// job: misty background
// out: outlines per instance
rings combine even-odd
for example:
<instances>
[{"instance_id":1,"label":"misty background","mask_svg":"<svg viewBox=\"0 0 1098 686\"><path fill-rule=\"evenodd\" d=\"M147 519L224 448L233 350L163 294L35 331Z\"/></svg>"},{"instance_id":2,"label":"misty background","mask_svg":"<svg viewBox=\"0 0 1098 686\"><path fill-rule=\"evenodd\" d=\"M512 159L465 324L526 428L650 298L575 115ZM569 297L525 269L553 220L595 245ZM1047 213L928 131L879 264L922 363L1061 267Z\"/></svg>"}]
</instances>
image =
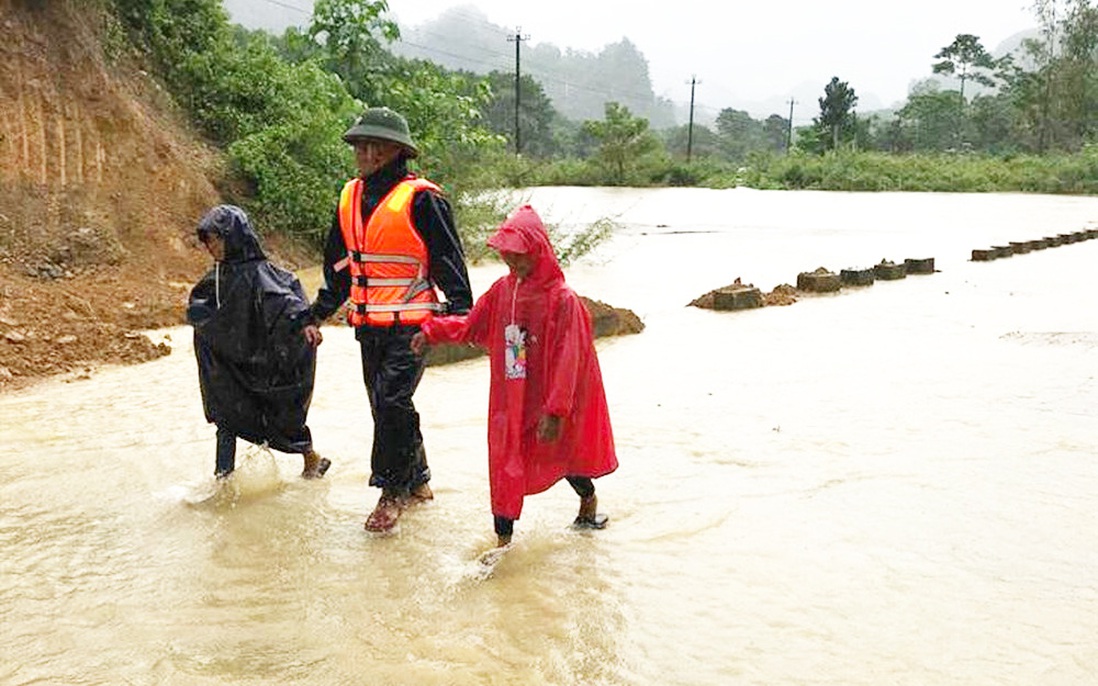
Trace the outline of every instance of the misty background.
<instances>
[{"instance_id":1,"label":"misty background","mask_svg":"<svg viewBox=\"0 0 1098 686\"><path fill-rule=\"evenodd\" d=\"M518 42L520 72L537 80L557 111L569 120L580 121L603 118L605 102L619 102L636 115L648 119L652 129L664 129L686 124L690 118L690 102L659 96L650 76L648 57L625 35L621 40L605 44L598 51L582 50L535 39L526 33L516 35L516 28L494 24L483 11L471 4L444 9L436 18L413 25L402 20L398 11L389 14L400 25L401 39L388 46L398 56L430 61L447 68L485 75L494 71L514 74L516 62L515 47ZM819 112L817 103L827 82L804 81L759 100L719 101L710 84L699 78L694 108L694 122L711 127L724 107L744 111L760 121L774 114L792 119L795 126L809 125ZM278 34L290 26L307 26L311 12L311 0L222 0L232 20L249 29L262 29ZM948 28L943 30L942 45L928 51L925 74L896 74L896 80L908 83L908 89L921 82L936 81L943 90L958 88L958 79L932 74L933 51L948 44L953 35ZM858 110L865 114L898 109L904 102L883 102L878 95L851 82L858 95ZM1036 36L1035 28L1016 33L988 50L994 58L1018 51L1024 39ZM970 82L966 90L973 96L980 93L983 87ZM751 69L752 65L731 65L728 69Z\"/></svg>"}]
</instances>

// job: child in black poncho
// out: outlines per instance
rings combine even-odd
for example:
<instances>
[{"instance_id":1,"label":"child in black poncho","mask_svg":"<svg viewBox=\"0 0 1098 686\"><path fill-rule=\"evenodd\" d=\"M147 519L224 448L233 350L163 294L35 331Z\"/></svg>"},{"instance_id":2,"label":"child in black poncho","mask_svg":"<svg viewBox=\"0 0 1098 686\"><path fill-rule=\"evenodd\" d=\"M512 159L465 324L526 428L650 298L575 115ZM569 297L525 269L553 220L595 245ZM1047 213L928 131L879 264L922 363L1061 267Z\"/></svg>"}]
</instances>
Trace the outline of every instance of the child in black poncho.
<instances>
[{"instance_id":1,"label":"child in black poncho","mask_svg":"<svg viewBox=\"0 0 1098 686\"><path fill-rule=\"evenodd\" d=\"M315 452L306 419L314 385L316 348L323 339L317 326L310 323L309 304L301 284L292 273L269 262L243 209L223 204L210 210L198 225L197 236L215 259L214 267L191 290L186 319L194 328L194 344L205 417L217 426L216 477L223 478L234 472L236 437L283 452L303 454L305 479L321 477L331 464Z\"/></svg>"}]
</instances>

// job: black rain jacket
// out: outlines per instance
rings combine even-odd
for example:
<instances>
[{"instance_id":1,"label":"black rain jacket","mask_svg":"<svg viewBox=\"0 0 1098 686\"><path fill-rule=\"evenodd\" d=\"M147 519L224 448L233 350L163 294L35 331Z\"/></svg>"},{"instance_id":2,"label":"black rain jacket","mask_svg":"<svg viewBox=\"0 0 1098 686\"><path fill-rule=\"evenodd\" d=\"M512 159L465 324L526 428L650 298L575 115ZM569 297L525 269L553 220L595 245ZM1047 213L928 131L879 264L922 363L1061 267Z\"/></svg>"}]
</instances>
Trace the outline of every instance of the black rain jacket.
<instances>
[{"instance_id":1,"label":"black rain jacket","mask_svg":"<svg viewBox=\"0 0 1098 686\"><path fill-rule=\"evenodd\" d=\"M309 321L309 303L299 280L290 272L268 262L245 212L237 207L222 205L211 210L199 225L198 232L220 235L225 243L225 257L193 287L189 300L186 319L194 328L194 346L206 419L252 443L263 444L284 452L301 453L311 448L311 438L306 420L314 386L316 353L301 331Z\"/></svg>"}]
</instances>

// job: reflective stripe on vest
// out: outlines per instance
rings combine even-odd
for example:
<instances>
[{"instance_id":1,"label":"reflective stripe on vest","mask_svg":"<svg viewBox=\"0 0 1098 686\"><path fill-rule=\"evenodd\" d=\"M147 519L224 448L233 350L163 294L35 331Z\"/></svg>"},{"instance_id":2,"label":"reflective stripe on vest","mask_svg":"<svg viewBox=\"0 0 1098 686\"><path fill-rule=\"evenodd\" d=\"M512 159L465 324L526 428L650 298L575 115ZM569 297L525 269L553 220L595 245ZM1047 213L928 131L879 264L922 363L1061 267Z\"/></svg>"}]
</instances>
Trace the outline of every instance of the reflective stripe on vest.
<instances>
[{"instance_id":1,"label":"reflective stripe on vest","mask_svg":"<svg viewBox=\"0 0 1098 686\"><path fill-rule=\"evenodd\" d=\"M389 326L395 323L420 324L442 309L428 274L428 260L427 249L412 222L412 201L416 191L425 189L441 192L439 187L429 181L409 176L397 184L379 203L363 227L361 205L364 182L358 178L347 181L341 194L339 209L340 227L348 254L344 261L350 269L351 285L348 320L351 325Z\"/></svg>"}]
</instances>

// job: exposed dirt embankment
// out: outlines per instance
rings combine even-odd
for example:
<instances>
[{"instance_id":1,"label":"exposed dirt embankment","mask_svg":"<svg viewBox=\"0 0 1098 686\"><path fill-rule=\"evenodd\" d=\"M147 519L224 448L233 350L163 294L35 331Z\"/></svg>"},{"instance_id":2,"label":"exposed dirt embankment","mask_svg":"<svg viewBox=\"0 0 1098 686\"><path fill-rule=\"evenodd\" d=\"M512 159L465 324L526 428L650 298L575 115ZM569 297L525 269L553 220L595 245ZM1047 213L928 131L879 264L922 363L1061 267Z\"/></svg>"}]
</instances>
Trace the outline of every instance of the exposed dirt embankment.
<instances>
[{"instance_id":1,"label":"exposed dirt embankment","mask_svg":"<svg viewBox=\"0 0 1098 686\"><path fill-rule=\"evenodd\" d=\"M217 173L217 158L165 113L154 84L138 69L109 63L99 41L102 18L84 2L0 0L0 154L0 390L16 388L45 375L79 371L96 364L147 360L168 352L134 331L180 323L187 288L209 263L190 235L203 211L219 200L212 181Z\"/></svg>"}]
</instances>

